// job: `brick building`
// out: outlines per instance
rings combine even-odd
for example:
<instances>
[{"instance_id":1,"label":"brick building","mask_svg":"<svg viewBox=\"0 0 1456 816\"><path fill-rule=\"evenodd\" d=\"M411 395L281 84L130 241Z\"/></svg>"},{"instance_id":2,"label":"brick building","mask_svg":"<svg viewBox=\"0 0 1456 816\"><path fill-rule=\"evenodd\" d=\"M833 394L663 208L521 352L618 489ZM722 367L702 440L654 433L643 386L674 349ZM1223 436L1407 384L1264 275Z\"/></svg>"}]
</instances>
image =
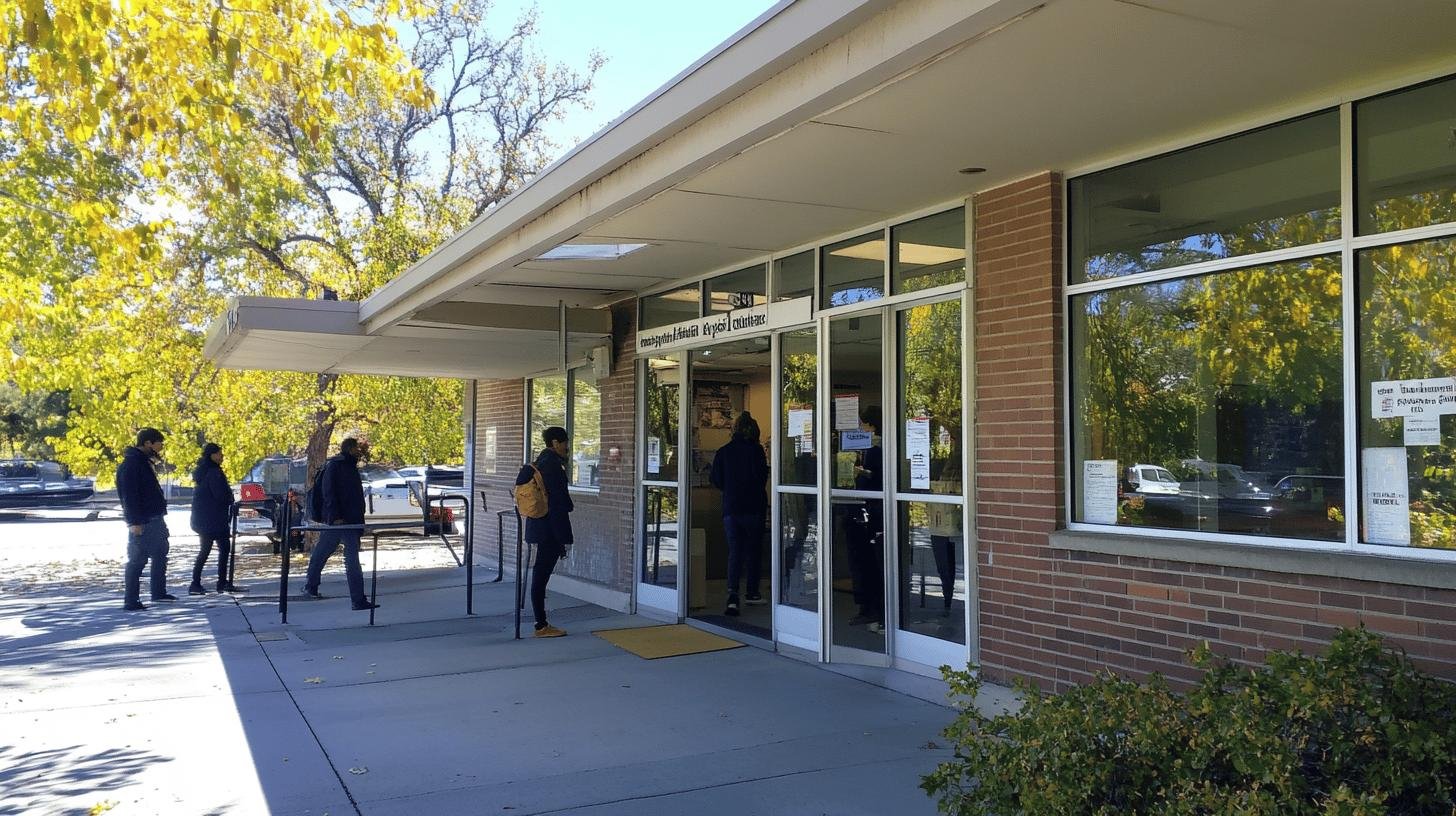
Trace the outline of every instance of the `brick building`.
<instances>
[{"instance_id":1,"label":"brick building","mask_svg":"<svg viewBox=\"0 0 1456 816\"><path fill-rule=\"evenodd\" d=\"M1409 2L1397 18L1378 4L1237 2L1195 8L1175 0L791 2L779 4L369 299L355 304L239 299L214 329L207 352L224 365L447 376L470 380L469 474L488 511L477 516L477 541L493 543L508 484L548 424L569 429L578 544L553 587L598 603L707 628L807 659L883 666L930 674L942 663L976 662L988 677L1066 688L1101 670L1190 678L1181 655L1198 642L1251 664L1273 649L1319 649L1339 627L1360 623L1389 636L1435 673L1456 680L1456 311L1456 62L1447 40L1456 8L1441 2ZM769 468L756 605L750 565L731 616L721 501L706 471L742 411L757 418Z\"/></svg>"}]
</instances>

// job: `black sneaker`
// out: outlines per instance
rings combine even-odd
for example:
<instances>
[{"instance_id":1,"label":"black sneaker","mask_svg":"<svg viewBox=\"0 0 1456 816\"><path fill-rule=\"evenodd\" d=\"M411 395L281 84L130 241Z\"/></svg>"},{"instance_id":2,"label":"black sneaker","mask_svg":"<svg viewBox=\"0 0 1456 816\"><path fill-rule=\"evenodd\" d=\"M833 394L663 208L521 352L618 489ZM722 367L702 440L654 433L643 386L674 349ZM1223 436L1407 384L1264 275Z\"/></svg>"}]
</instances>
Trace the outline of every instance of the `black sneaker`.
<instances>
[{"instance_id":1,"label":"black sneaker","mask_svg":"<svg viewBox=\"0 0 1456 816\"><path fill-rule=\"evenodd\" d=\"M728 598L724 614L727 616L734 617L739 616L739 600L737 596L733 595Z\"/></svg>"},{"instance_id":2,"label":"black sneaker","mask_svg":"<svg viewBox=\"0 0 1456 816\"><path fill-rule=\"evenodd\" d=\"M324 599L324 596L316 589L305 588L303 595L309 599L318 600Z\"/></svg>"},{"instance_id":3,"label":"black sneaker","mask_svg":"<svg viewBox=\"0 0 1456 816\"><path fill-rule=\"evenodd\" d=\"M178 600L177 596L168 593L164 593L159 595L153 595L151 599L155 602L168 601L174 601Z\"/></svg>"},{"instance_id":4,"label":"black sneaker","mask_svg":"<svg viewBox=\"0 0 1456 816\"><path fill-rule=\"evenodd\" d=\"M199 583L195 583L189 586L188 593L190 595L203 595L207 594L206 589Z\"/></svg>"},{"instance_id":5,"label":"black sneaker","mask_svg":"<svg viewBox=\"0 0 1456 816\"><path fill-rule=\"evenodd\" d=\"M139 602L135 602L124 604L124 611L143 611L149 609L146 605L138 601Z\"/></svg>"},{"instance_id":6,"label":"black sneaker","mask_svg":"<svg viewBox=\"0 0 1456 816\"><path fill-rule=\"evenodd\" d=\"M246 587L239 587L230 582L220 582L218 585L217 592L222 593L244 593L248 591Z\"/></svg>"},{"instance_id":7,"label":"black sneaker","mask_svg":"<svg viewBox=\"0 0 1456 816\"><path fill-rule=\"evenodd\" d=\"M379 608L380 604L375 603L366 602L362 604L353 604L351 608L355 611L365 611Z\"/></svg>"},{"instance_id":8,"label":"black sneaker","mask_svg":"<svg viewBox=\"0 0 1456 816\"><path fill-rule=\"evenodd\" d=\"M763 605L767 603L766 599L757 593L747 595L744 600L749 605Z\"/></svg>"},{"instance_id":9,"label":"black sneaker","mask_svg":"<svg viewBox=\"0 0 1456 816\"><path fill-rule=\"evenodd\" d=\"M857 614L848 621L848 625L855 626L860 626L875 622L873 617L862 612Z\"/></svg>"}]
</instances>

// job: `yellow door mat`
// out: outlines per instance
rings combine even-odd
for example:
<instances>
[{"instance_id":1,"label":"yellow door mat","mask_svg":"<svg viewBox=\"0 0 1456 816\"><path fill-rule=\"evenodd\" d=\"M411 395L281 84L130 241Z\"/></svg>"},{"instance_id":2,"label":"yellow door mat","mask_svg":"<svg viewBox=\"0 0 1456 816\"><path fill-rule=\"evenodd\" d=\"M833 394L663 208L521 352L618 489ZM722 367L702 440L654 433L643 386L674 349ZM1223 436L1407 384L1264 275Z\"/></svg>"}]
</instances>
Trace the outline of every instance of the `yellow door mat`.
<instances>
[{"instance_id":1,"label":"yellow door mat","mask_svg":"<svg viewBox=\"0 0 1456 816\"><path fill-rule=\"evenodd\" d=\"M739 648L746 644L700 630L685 624L594 631L593 634L643 658L652 659Z\"/></svg>"}]
</instances>

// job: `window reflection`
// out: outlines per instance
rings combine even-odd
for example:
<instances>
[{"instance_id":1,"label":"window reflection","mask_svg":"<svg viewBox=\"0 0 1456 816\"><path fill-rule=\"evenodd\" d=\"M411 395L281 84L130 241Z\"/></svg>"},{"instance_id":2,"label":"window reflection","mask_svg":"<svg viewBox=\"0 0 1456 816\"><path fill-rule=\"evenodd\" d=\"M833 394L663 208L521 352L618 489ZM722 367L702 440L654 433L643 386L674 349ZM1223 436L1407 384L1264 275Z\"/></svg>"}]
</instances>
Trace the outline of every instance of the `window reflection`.
<instances>
[{"instance_id":1,"label":"window reflection","mask_svg":"<svg viewBox=\"0 0 1456 816\"><path fill-rule=\"evenodd\" d=\"M963 511L959 504L916 502L901 502L899 515L900 605L900 627L904 630L961 644L966 642L965 611L967 588L965 576Z\"/></svg>"},{"instance_id":2,"label":"window reflection","mask_svg":"<svg viewBox=\"0 0 1456 816\"><path fill-rule=\"evenodd\" d=\"M678 492L675 488L647 487L644 492L643 532L642 583L672 588L676 587L679 556Z\"/></svg>"},{"instance_id":3,"label":"window reflection","mask_svg":"<svg viewBox=\"0 0 1456 816\"><path fill-rule=\"evenodd\" d=\"M812 295L814 288L814 252L810 250L775 260L773 264L773 301L788 300Z\"/></svg>"},{"instance_id":4,"label":"window reflection","mask_svg":"<svg viewBox=\"0 0 1456 816\"><path fill-rule=\"evenodd\" d=\"M720 313L765 304L767 300L766 291L766 268L763 263L754 266L709 279L706 283L708 293L707 308L708 313Z\"/></svg>"},{"instance_id":5,"label":"window reflection","mask_svg":"<svg viewBox=\"0 0 1456 816\"><path fill-rule=\"evenodd\" d=\"M1329 501L1323 516L1312 514L1285 477L1341 477L1344 471L1340 263L1337 257L1318 258L1076 296L1072 301L1074 448L1074 519L1109 524L1114 520L1097 514L1114 511L1117 524L1336 540L1343 536L1343 499L1339 490L1323 489L1318 494ZM1089 519L1084 464L1090 460L1115 460L1117 481L1091 481L1093 516Z\"/></svg>"},{"instance_id":6,"label":"window reflection","mask_svg":"<svg viewBox=\"0 0 1456 816\"><path fill-rule=\"evenodd\" d=\"M780 603L814 612L818 611L818 570L819 548L817 496L813 494L793 493L779 493L781 558Z\"/></svg>"},{"instance_id":7,"label":"window reflection","mask_svg":"<svg viewBox=\"0 0 1456 816\"><path fill-rule=\"evenodd\" d=\"M900 440L898 491L961 495L962 384L961 301L957 299L909 308L897 315L900 351L900 421L895 428Z\"/></svg>"},{"instance_id":8,"label":"window reflection","mask_svg":"<svg viewBox=\"0 0 1456 816\"><path fill-rule=\"evenodd\" d=\"M1070 259L1069 280L1073 284L1336 239L1340 237L1340 145L1338 111L1329 111L1071 180L1069 184Z\"/></svg>"},{"instance_id":9,"label":"window reflection","mask_svg":"<svg viewBox=\"0 0 1456 816\"><path fill-rule=\"evenodd\" d=\"M1360 234L1369 234L1456 221L1456 151L1452 151L1452 133L1456 131L1456 79L1449 79L1360 102L1355 109L1356 192Z\"/></svg>"},{"instance_id":10,"label":"window reflection","mask_svg":"<svg viewBox=\"0 0 1456 816\"><path fill-rule=\"evenodd\" d=\"M1360 426L1362 518L1361 539L1367 542L1456 550L1456 405L1441 402L1443 391L1456 371L1456 239L1449 238L1384 247L1363 252L1359 256L1360 347ZM1435 400L1417 415L1401 405L1372 404L1372 383L1404 383L1407 388L1419 388L1423 399ZM1385 503L1373 504L1376 493L1389 497Z\"/></svg>"},{"instance_id":11,"label":"window reflection","mask_svg":"<svg viewBox=\"0 0 1456 816\"><path fill-rule=\"evenodd\" d=\"M678 471L677 450L681 367L677 360L670 358L651 358L646 361L644 390L645 412L645 435L642 452L644 479L676 482Z\"/></svg>"},{"instance_id":12,"label":"window reflection","mask_svg":"<svg viewBox=\"0 0 1456 816\"><path fill-rule=\"evenodd\" d=\"M966 268L964 208L957 209L919 219L892 228L891 284L893 293L912 292L947 284L964 282Z\"/></svg>"},{"instance_id":13,"label":"window reflection","mask_svg":"<svg viewBox=\"0 0 1456 816\"><path fill-rule=\"evenodd\" d=\"M701 289L699 284L695 283L663 293L645 296L640 299L640 329L645 330L665 326L700 317L701 301Z\"/></svg>"},{"instance_id":14,"label":"window reflection","mask_svg":"<svg viewBox=\"0 0 1456 816\"><path fill-rule=\"evenodd\" d=\"M817 485L817 465L815 436L817 432L816 393L817 367L816 329L808 328L781 334L781 412L779 420L780 440L779 485Z\"/></svg>"},{"instance_id":15,"label":"window reflection","mask_svg":"<svg viewBox=\"0 0 1456 816\"><path fill-rule=\"evenodd\" d=\"M829 308L882 298L884 294L884 275L887 250L882 230L822 247L821 254L822 295L819 308Z\"/></svg>"}]
</instances>

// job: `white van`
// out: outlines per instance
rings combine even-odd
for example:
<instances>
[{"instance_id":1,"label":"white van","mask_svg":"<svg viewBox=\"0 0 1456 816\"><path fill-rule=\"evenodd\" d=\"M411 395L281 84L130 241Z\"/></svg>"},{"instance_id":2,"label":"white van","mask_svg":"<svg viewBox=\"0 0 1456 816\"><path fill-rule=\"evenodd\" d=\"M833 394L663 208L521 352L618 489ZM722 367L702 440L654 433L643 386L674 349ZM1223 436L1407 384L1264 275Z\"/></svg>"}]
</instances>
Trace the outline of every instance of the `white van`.
<instances>
[{"instance_id":1,"label":"white van","mask_svg":"<svg viewBox=\"0 0 1456 816\"><path fill-rule=\"evenodd\" d=\"M1170 471L1163 467L1149 464L1135 464L1127 469L1127 481L1133 491L1144 494L1165 495L1178 495L1180 491L1180 484Z\"/></svg>"}]
</instances>

